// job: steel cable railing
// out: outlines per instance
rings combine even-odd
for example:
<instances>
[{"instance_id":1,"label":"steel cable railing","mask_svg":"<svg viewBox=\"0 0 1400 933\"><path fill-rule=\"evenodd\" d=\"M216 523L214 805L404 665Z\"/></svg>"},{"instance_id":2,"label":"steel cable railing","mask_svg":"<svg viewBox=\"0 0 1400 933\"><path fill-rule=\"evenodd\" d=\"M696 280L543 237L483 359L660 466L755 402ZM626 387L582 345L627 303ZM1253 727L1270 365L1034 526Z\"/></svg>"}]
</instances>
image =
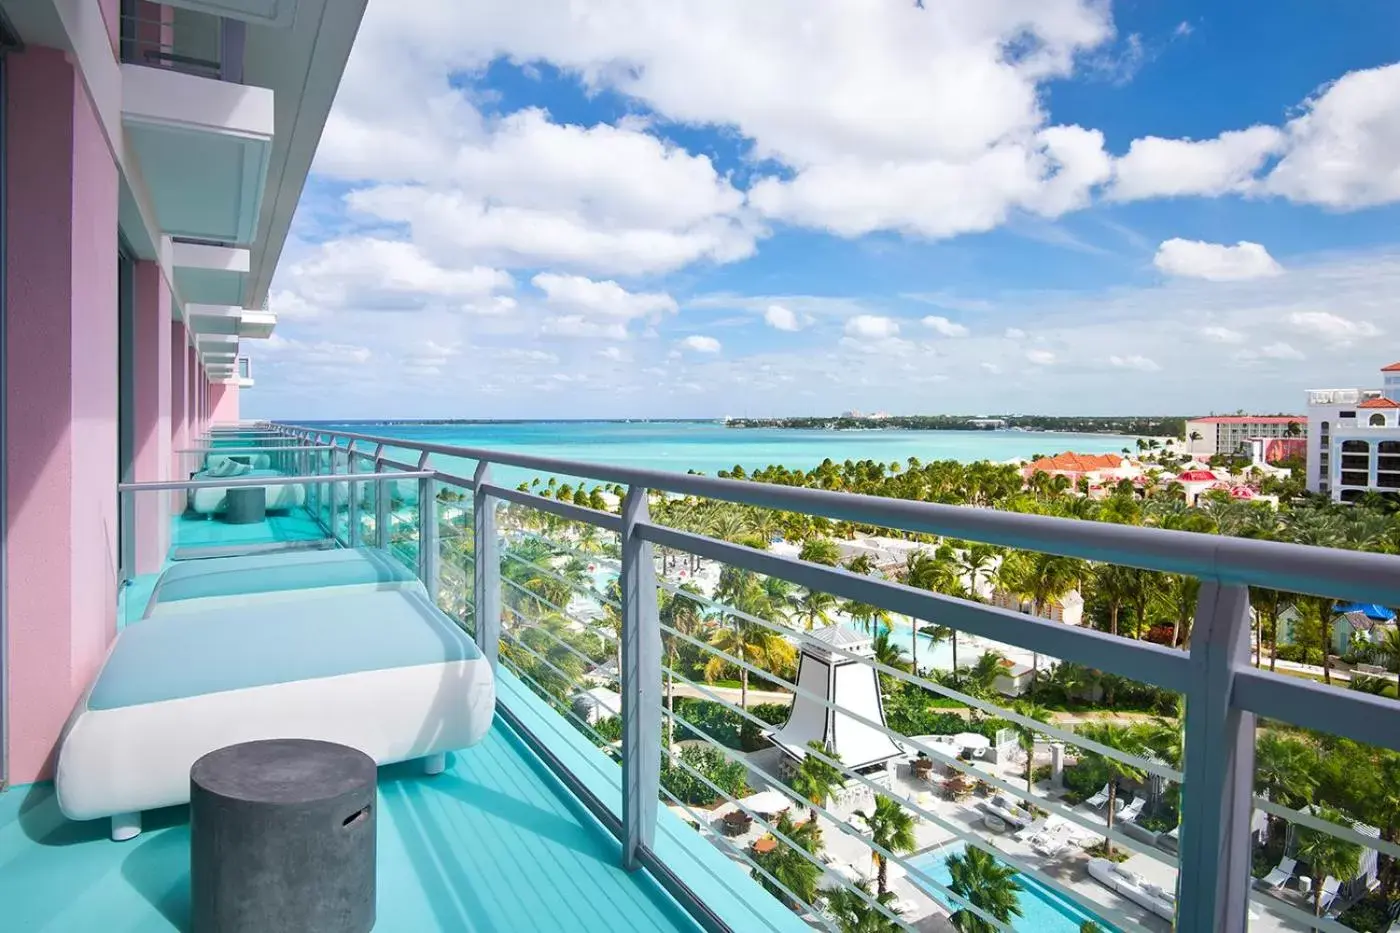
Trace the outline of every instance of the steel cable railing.
<instances>
[{"instance_id":1,"label":"steel cable railing","mask_svg":"<svg viewBox=\"0 0 1400 933\"><path fill-rule=\"evenodd\" d=\"M281 429L310 443L345 445L353 462L359 442L420 452L419 469L426 469L433 453L479 462L475 478L437 469L430 482L472 493L480 501L537 510L565 523L585 523L620 535L623 642L622 690L627 702L658 708L662 675L676 673L660 664L658 636L678 637L657 618L658 594L636 584L655 546L690 553L917 618L931 618L959 630L1156 685L1186 695L1183 743L1188 766L1180 769L1144 759L1140 767L1162 779L1185 780L1192 793L1182 794L1177 915L1180 929L1239 931L1247 924L1247 904L1261 897L1249 887L1249 840L1240 833L1254 807L1252 747L1255 713L1392 749L1400 748L1396 706L1373 696L1343 692L1254 670L1247 665L1249 634L1247 585L1393 604L1400 603L1400 561L1380 555L1063 520L556 460L535 456L316 429ZM924 534L933 534L1201 578L1190 651L1170 651L814 565L671 529L650 520L645 507L651 489ZM496 486L488 480L491 462L630 486L623 517ZM653 803L666 792L647 771L646 758L663 755L659 735L637 732L624 717L622 756L623 812L616 829L627 853L648 852L654 828L635 791L649 787ZM1093 748L1085 738L926 679L867 661L880 674L1117 760L1125 759L1115 748ZM501 539L477 536L474 568L477 590L509 559ZM505 635L498 618L512 613L486 606L475 636L487 651ZM433 501L420 499L419 527L436 530ZM937 759L941 752L924 743L900 741ZM998 851L998 858L1019 870L1035 871ZM859 722L862 716L843 708L838 714ZM1006 793L1040 803L1007 785ZM1331 929L1332 921L1317 919L1318 928ZM1278 912L1299 921L1285 904ZM918 813L917 801L900 800Z\"/></svg>"}]
</instances>

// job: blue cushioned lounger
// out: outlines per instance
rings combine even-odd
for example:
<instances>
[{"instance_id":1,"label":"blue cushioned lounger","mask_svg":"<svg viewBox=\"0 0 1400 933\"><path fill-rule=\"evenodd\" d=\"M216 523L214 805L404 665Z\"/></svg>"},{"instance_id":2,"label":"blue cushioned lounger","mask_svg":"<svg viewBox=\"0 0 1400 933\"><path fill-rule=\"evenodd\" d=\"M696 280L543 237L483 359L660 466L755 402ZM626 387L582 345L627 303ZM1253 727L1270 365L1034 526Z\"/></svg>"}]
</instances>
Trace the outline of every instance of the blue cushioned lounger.
<instances>
[{"instance_id":1,"label":"blue cushioned lounger","mask_svg":"<svg viewBox=\"0 0 1400 933\"><path fill-rule=\"evenodd\" d=\"M222 599L190 599L168 603L163 612L122 629L98 676L79 703L61 741L55 782L60 809L72 819L112 818L114 839L138 833L140 811L188 802L189 768L202 754L238 742L281 737L315 738L357 747L381 764L423 758L431 773L441 769L443 753L476 744L489 730L494 713L493 670L460 626L432 605L417 584L396 590L348 586L266 593L242 605Z\"/></svg>"},{"instance_id":2,"label":"blue cushioned lounger","mask_svg":"<svg viewBox=\"0 0 1400 933\"><path fill-rule=\"evenodd\" d=\"M155 585L146 615L162 614L186 601L213 599L235 599L252 595L352 585L415 589L416 575L386 551L372 548L358 548L233 556L181 562L165 570Z\"/></svg>"}]
</instances>

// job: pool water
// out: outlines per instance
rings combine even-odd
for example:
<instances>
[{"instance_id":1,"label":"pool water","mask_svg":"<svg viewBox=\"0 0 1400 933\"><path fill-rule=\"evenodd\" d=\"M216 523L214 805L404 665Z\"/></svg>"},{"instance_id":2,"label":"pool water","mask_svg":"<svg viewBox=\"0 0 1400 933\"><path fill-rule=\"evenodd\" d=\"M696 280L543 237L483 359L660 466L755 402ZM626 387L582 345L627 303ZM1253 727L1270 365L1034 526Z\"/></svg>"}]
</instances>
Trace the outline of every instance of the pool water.
<instances>
[{"instance_id":1,"label":"pool water","mask_svg":"<svg viewBox=\"0 0 1400 933\"><path fill-rule=\"evenodd\" d=\"M917 646L917 661L919 669L951 670L953 666L953 645L948 639L934 641L929 635L919 634ZM912 625L901 616L889 622L879 624L879 631L891 631L891 639L904 653L907 659L914 651L914 631ZM959 639L958 663L963 667L975 663L981 652L966 642L964 637ZM855 632L866 633L864 625L854 622L848 622L845 627Z\"/></svg>"},{"instance_id":2,"label":"pool water","mask_svg":"<svg viewBox=\"0 0 1400 933\"><path fill-rule=\"evenodd\" d=\"M1037 933L1079 933L1082 924L1087 921L1094 921L1107 933L1119 933L1118 928L1052 889L1033 879L1019 873L1014 876L1023 889L1019 892L1019 906L1022 912L1021 916L1013 918L1012 928ZM965 846L959 842L917 856L909 863L945 886L951 884L951 874L946 863L949 856L961 854ZM958 909L944 892L925 886L918 877L910 875L910 880L950 910Z\"/></svg>"}]
</instances>

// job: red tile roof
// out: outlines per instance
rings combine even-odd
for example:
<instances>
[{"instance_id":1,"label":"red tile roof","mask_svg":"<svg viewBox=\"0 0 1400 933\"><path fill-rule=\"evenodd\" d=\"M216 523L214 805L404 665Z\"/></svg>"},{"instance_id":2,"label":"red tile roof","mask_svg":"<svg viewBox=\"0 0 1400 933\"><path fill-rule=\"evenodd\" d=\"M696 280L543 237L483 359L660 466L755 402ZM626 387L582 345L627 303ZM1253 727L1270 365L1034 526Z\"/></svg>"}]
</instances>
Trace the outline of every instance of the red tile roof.
<instances>
[{"instance_id":1,"label":"red tile roof","mask_svg":"<svg viewBox=\"0 0 1400 933\"><path fill-rule=\"evenodd\" d=\"M1364 400L1356 407L1367 409L1391 409L1400 408L1400 404L1388 398L1381 397Z\"/></svg>"},{"instance_id":2,"label":"red tile roof","mask_svg":"<svg viewBox=\"0 0 1400 933\"><path fill-rule=\"evenodd\" d=\"M1212 416L1188 419L1188 423L1239 424L1250 423L1285 424L1296 422L1301 425L1307 421L1306 416Z\"/></svg>"},{"instance_id":3,"label":"red tile roof","mask_svg":"<svg viewBox=\"0 0 1400 933\"><path fill-rule=\"evenodd\" d=\"M1219 479L1213 472L1206 470L1189 470L1176 477L1177 481L1185 483L1215 482Z\"/></svg>"},{"instance_id":4,"label":"red tile roof","mask_svg":"<svg viewBox=\"0 0 1400 933\"><path fill-rule=\"evenodd\" d=\"M1119 454L1086 455L1069 452L1037 460L1029 465L1032 471L1084 473L1107 469L1117 469L1125 458Z\"/></svg>"},{"instance_id":5,"label":"red tile roof","mask_svg":"<svg viewBox=\"0 0 1400 933\"><path fill-rule=\"evenodd\" d=\"M1381 372L1400 372L1400 361L1386 366L1382 367Z\"/></svg>"}]
</instances>

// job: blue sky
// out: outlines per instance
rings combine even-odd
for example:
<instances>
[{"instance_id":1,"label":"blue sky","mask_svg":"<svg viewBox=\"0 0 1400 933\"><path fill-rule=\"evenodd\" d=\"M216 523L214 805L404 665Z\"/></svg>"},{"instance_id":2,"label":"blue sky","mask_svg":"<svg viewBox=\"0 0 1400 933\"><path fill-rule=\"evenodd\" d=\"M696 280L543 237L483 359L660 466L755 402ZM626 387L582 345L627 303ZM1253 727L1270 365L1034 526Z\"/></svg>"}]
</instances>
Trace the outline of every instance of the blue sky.
<instances>
[{"instance_id":1,"label":"blue sky","mask_svg":"<svg viewBox=\"0 0 1400 933\"><path fill-rule=\"evenodd\" d=\"M665 417L824 413L853 408L909 412L1183 413L1296 409L1309 386L1370 384L1400 348L1400 5L1384 2L1242 4L1007 0L872 4L819 0L661 4L633 0L482 2L371 0L270 298L281 322L272 341L249 344L259 383L244 396L247 414L290 417Z\"/></svg>"}]
</instances>

